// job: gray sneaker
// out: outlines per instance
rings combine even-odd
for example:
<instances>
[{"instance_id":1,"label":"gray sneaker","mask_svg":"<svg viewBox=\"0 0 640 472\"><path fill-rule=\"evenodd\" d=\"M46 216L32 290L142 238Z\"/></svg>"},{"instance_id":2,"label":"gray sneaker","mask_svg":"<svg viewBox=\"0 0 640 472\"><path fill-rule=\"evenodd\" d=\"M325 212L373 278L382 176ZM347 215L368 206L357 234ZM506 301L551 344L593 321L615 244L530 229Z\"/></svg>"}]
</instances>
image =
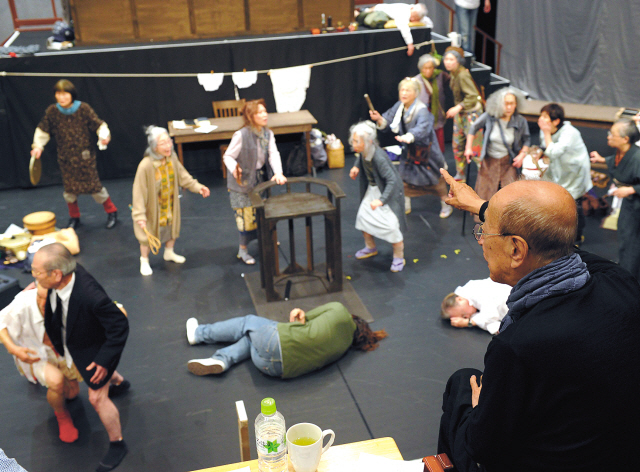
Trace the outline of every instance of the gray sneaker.
<instances>
[{"instance_id":1,"label":"gray sneaker","mask_svg":"<svg viewBox=\"0 0 640 472\"><path fill-rule=\"evenodd\" d=\"M196 359L188 361L188 370L192 373L196 375L201 376L213 374L219 374L226 370L226 366L224 362L218 359L212 358L208 358L204 359Z\"/></svg>"}]
</instances>

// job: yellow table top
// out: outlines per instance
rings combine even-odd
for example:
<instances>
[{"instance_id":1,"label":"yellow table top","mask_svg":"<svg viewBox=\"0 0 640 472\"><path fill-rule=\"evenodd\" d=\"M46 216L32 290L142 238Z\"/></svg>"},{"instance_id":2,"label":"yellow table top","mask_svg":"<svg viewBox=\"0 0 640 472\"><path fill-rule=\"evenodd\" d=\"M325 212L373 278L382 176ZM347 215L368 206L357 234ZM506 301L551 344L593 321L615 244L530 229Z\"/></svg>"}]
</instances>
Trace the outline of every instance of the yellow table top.
<instances>
[{"instance_id":1,"label":"yellow table top","mask_svg":"<svg viewBox=\"0 0 640 472\"><path fill-rule=\"evenodd\" d=\"M331 472L332 466L343 464L346 462L357 461L361 452L382 456L389 459L400 460L404 460L395 442L392 438L387 437L340 445L334 445L324 454L316 472ZM251 472L258 472L258 460L237 463L204 469L195 472L230 472L250 466ZM289 472L295 472L289 461L288 466Z\"/></svg>"}]
</instances>

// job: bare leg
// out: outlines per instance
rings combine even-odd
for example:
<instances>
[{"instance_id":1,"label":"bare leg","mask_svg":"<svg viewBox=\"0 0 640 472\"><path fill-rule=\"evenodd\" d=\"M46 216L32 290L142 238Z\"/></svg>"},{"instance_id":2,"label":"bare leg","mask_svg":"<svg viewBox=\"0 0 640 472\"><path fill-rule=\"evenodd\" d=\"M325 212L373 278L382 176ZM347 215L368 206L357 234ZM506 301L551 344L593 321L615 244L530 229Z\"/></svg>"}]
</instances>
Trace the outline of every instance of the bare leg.
<instances>
[{"instance_id":1,"label":"bare leg","mask_svg":"<svg viewBox=\"0 0 640 472\"><path fill-rule=\"evenodd\" d=\"M69 400L75 399L79 393L79 384L77 380L68 380L66 377L64 380L64 398Z\"/></svg>"},{"instance_id":2,"label":"bare leg","mask_svg":"<svg viewBox=\"0 0 640 472\"><path fill-rule=\"evenodd\" d=\"M373 236L363 231L364 240L365 242L365 246L368 248L375 248L376 246Z\"/></svg>"},{"instance_id":3,"label":"bare leg","mask_svg":"<svg viewBox=\"0 0 640 472\"><path fill-rule=\"evenodd\" d=\"M44 370L45 380L48 386L47 395L47 400L48 402L55 412L65 412L66 410L64 402L65 401L64 390L64 377L61 371L56 367L50 364L46 364Z\"/></svg>"},{"instance_id":4,"label":"bare leg","mask_svg":"<svg viewBox=\"0 0 640 472\"><path fill-rule=\"evenodd\" d=\"M66 443L71 443L77 440L78 436L78 431L73 424L71 417L65 406L65 397L66 391L65 384L68 383L62 373L57 367L46 363L44 371L45 381L48 385L47 396L47 400L53 409L59 426L59 438ZM76 391L74 395L77 395L77 382L75 382Z\"/></svg>"},{"instance_id":5,"label":"bare leg","mask_svg":"<svg viewBox=\"0 0 640 472\"><path fill-rule=\"evenodd\" d=\"M393 257L396 258L404 258L404 242L402 241L397 243L392 244L393 250Z\"/></svg>"},{"instance_id":6,"label":"bare leg","mask_svg":"<svg viewBox=\"0 0 640 472\"><path fill-rule=\"evenodd\" d=\"M148 258L149 256L150 251L150 247L147 245L140 245L140 249L141 257Z\"/></svg>"},{"instance_id":7,"label":"bare leg","mask_svg":"<svg viewBox=\"0 0 640 472\"><path fill-rule=\"evenodd\" d=\"M123 376L116 371L114 371L109 383L113 385L117 385L121 384L124 379Z\"/></svg>"},{"instance_id":8,"label":"bare leg","mask_svg":"<svg viewBox=\"0 0 640 472\"><path fill-rule=\"evenodd\" d=\"M89 400L92 405L98 414L107 432L111 442L122 440L122 436L119 412L108 396L109 383L106 383L104 386L97 390L89 389Z\"/></svg>"}]
</instances>

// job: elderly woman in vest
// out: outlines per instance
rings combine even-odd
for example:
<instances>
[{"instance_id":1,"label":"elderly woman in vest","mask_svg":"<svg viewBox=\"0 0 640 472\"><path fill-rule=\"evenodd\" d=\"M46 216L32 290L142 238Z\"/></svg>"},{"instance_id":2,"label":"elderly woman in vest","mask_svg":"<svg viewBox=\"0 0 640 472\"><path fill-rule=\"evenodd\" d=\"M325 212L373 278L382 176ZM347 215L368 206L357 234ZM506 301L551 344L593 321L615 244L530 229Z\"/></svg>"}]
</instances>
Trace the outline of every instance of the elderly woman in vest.
<instances>
[{"instance_id":1,"label":"elderly woman in vest","mask_svg":"<svg viewBox=\"0 0 640 472\"><path fill-rule=\"evenodd\" d=\"M179 186L206 197L210 196L210 190L192 177L185 169L178 159L173 148L173 143L166 129L152 125L146 128L148 147L138 167L134 181L133 188L132 218L134 222L134 233L140 244L140 272L144 277L153 273L149 263L149 242L145 230L165 244L163 260L183 264L186 258L174 252L175 241L179 237L181 217L179 193Z\"/></svg>"},{"instance_id":2,"label":"elderly woman in vest","mask_svg":"<svg viewBox=\"0 0 640 472\"><path fill-rule=\"evenodd\" d=\"M455 105L448 110L445 115L447 119L453 119L452 149L456 163L456 174L454 178L459 181L465 181L466 160L464 154L465 146L470 126L480 115L483 111L482 101L474 81L469 71L464 65L464 53L462 49L450 46L446 49L443 61L445 68L451 75L450 85L454 98ZM478 131L473 142L473 150L479 155L483 137L482 133Z\"/></svg>"},{"instance_id":3,"label":"elderly woman in vest","mask_svg":"<svg viewBox=\"0 0 640 472\"><path fill-rule=\"evenodd\" d=\"M354 152L359 154L354 165L350 171L350 177L354 180L360 175L360 184L361 202L356 219L356 229L363 232L365 247L356 252L356 259L365 259L379 254L373 237L385 240L392 244L393 250L393 258L390 270L395 273L403 270L405 264L403 234L406 230L406 220L404 212L404 195L402 181L395 167L390 161L386 152L377 145L376 138L376 131L373 123L361 122L350 127L349 140Z\"/></svg>"},{"instance_id":4,"label":"elderly woman in vest","mask_svg":"<svg viewBox=\"0 0 640 472\"><path fill-rule=\"evenodd\" d=\"M445 182L438 169L446 166L433 126L434 119L424 103L417 98L420 91L418 79L406 78L399 83L399 101L390 109L381 115L376 111L370 111L370 118L376 122L378 129L384 132L391 131L396 135L395 139L402 145L403 151L400 160L399 173L404 183L405 205L405 210L408 214L411 210L410 198L430 194L437 195L441 200L440 218L446 218L452 214L452 208L443 201L447 198L448 190Z\"/></svg>"},{"instance_id":5,"label":"elderly woman in vest","mask_svg":"<svg viewBox=\"0 0 640 472\"><path fill-rule=\"evenodd\" d=\"M516 168L522 167L522 161L528 152L530 143L530 134L528 124L525 118L518 113L518 107L522 104L524 97L521 92L512 87L505 87L491 94L486 104L487 111L480 116L469 128L465 152L467 163L471 162L474 152L472 148L475 135L479 130L483 130L484 137L482 149L479 157L481 162L475 188L477 194L485 200L489 200L497 191L518 179Z\"/></svg>"},{"instance_id":6,"label":"elderly woman in vest","mask_svg":"<svg viewBox=\"0 0 640 472\"><path fill-rule=\"evenodd\" d=\"M438 69L440 61L428 53L420 57L418 63L418 69L420 73L414 77L418 82L420 89L418 99L426 105L434 117L434 127L440 148L443 153L445 149L444 133L445 115L445 89L450 79L449 74L445 71Z\"/></svg>"},{"instance_id":7,"label":"elderly woman in vest","mask_svg":"<svg viewBox=\"0 0 640 472\"><path fill-rule=\"evenodd\" d=\"M281 158L275 142L274 133L266 127L268 119L265 101L261 99L247 102L241 111L244 121L244 127L234 133L228 148L223 157L224 164L228 168L227 181L231 206L235 213L236 222L239 233L239 249L237 258L250 265L255 264L255 260L249 253L247 247L249 242L257 237L256 230L255 210L251 205L249 194L255 186L269 179L280 185L285 184L287 180L282 171Z\"/></svg>"}]
</instances>

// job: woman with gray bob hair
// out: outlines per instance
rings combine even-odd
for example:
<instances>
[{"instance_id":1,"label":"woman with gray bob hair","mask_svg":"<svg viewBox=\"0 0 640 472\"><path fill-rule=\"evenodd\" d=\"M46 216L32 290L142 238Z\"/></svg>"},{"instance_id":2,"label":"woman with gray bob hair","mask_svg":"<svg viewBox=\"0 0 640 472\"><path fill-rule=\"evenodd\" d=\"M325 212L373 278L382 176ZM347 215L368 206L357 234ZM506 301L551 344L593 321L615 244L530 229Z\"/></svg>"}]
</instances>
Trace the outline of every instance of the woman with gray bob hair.
<instances>
[{"instance_id":1,"label":"woman with gray bob hair","mask_svg":"<svg viewBox=\"0 0 640 472\"><path fill-rule=\"evenodd\" d=\"M523 93L519 90L510 86L508 87L504 87L491 94L487 100L485 107L488 114L495 118L500 118L505 115L505 99L506 95L513 95L516 100L516 111L518 112L522 109L522 104L526 99Z\"/></svg>"},{"instance_id":2,"label":"woman with gray bob hair","mask_svg":"<svg viewBox=\"0 0 640 472\"><path fill-rule=\"evenodd\" d=\"M363 232L365 247L355 253L356 259L365 259L378 254L374 237L390 242L393 248L393 259L391 267L391 272L400 272L405 266L404 252L403 233L406 229L406 223L404 211L404 194L402 181L395 167L391 162L386 152L377 146L375 124L371 122L361 122L351 126L349 142L357 156L355 163L350 172L350 177L354 180L360 175L360 184L361 202L356 219L356 229Z\"/></svg>"},{"instance_id":3,"label":"woman with gray bob hair","mask_svg":"<svg viewBox=\"0 0 640 472\"><path fill-rule=\"evenodd\" d=\"M488 200L501 188L517 180L517 168L521 167L523 159L528 153L530 142L530 134L528 125L524 117L518 113L518 107L523 103L524 95L513 87L505 87L493 93L488 99L486 105L487 111L481 115L469 128L464 155L468 164L474 155L473 148L474 135L479 131L483 129L484 138L479 158L481 162L475 188L476 192L481 198Z\"/></svg>"}]
</instances>

